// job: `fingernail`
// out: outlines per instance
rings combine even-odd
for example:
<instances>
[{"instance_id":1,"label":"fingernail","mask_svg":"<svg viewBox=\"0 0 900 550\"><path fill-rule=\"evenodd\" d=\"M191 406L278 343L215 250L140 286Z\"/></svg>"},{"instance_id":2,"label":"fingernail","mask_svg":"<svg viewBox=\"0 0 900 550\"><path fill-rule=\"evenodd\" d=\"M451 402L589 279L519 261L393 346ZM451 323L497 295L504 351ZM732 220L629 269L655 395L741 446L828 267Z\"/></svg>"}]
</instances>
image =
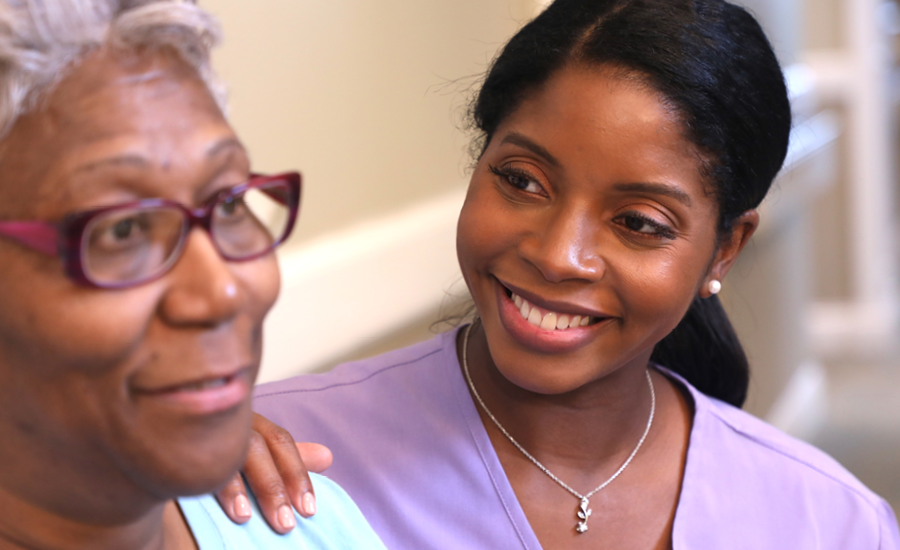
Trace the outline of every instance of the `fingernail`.
<instances>
[{"instance_id":1,"label":"fingernail","mask_svg":"<svg viewBox=\"0 0 900 550\"><path fill-rule=\"evenodd\" d=\"M310 516L314 515L316 512L316 505L315 496L310 491L303 496L302 501L302 505L305 515Z\"/></svg>"},{"instance_id":2,"label":"fingernail","mask_svg":"<svg viewBox=\"0 0 900 550\"><path fill-rule=\"evenodd\" d=\"M290 530L294 528L296 524L293 512L291 508L286 505L282 505L279 509L278 513L279 521L283 529Z\"/></svg>"},{"instance_id":3,"label":"fingernail","mask_svg":"<svg viewBox=\"0 0 900 550\"><path fill-rule=\"evenodd\" d=\"M251 510L248 498L243 495L238 495L234 501L234 512L237 517L242 518L249 518L251 515Z\"/></svg>"}]
</instances>

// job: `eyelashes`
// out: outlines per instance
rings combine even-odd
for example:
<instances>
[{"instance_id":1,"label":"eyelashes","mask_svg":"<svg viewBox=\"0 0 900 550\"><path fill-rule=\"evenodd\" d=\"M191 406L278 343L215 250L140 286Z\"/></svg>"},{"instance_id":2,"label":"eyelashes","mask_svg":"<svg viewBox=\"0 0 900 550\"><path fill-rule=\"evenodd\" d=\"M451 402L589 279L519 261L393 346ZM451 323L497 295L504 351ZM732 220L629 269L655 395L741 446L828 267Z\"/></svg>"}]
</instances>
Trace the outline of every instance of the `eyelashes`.
<instances>
[{"instance_id":1,"label":"eyelashes","mask_svg":"<svg viewBox=\"0 0 900 550\"><path fill-rule=\"evenodd\" d=\"M632 240L638 239L649 240L673 240L677 238L677 234L673 227L638 211L629 211L617 215L613 220L620 230L626 233L626 237ZM535 176L528 171L510 166L500 166L488 165L489 170L506 184L512 191L529 195L547 197L548 193Z\"/></svg>"},{"instance_id":2,"label":"eyelashes","mask_svg":"<svg viewBox=\"0 0 900 550\"><path fill-rule=\"evenodd\" d=\"M489 169L492 173L501 178L511 187L520 191L527 193L537 194L546 196L547 194L544 188L538 183L536 178L526 171L507 166L499 168L489 164Z\"/></svg>"},{"instance_id":3,"label":"eyelashes","mask_svg":"<svg viewBox=\"0 0 900 550\"><path fill-rule=\"evenodd\" d=\"M629 212L619 216L617 219L621 220L621 225L630 232L637 234L643 237L672 240L678 237L672 228L638 212ZM648 226L652 231L644 231Z\"/></svg>"}]
</instances>

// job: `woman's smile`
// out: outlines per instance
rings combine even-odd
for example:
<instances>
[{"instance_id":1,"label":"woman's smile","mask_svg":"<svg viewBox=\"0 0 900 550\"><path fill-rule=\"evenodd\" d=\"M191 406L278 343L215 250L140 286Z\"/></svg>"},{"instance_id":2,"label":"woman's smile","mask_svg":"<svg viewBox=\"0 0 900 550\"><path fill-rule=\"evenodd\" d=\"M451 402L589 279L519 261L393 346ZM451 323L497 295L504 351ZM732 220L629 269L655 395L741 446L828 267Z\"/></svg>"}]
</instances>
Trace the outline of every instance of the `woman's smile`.
<instances>
[{"instance_id":1,"label":"woman's smile","mask_svg":"<svg viewBox=\"0 0 900 550\"><path fill-rule=\"evenodd\" d=\"M605 313L579 305L556 301L548 301L533 293L513 287L508 283L503 283L496 279L498 312L501 322L510 335L522 345L541 353L563 353L573 351L587 344L594 338L598 337L608 325L616 322L615 318Z\"/></svg>"},{"instance_id":2,"label":"woman's smile","mask_svg":"<svg viewBox=\"0 0 900 550\"><path fill-rule=\"evenodd\" d=\"M233 369L228 373L216 376L209 376L150 387L134 386L130 388L131 392L135 399L148 404L164 406L186 415L197 416L212 415L237 409L249 398L256 372L256 367L245 367L238 369Z\"/></svg>"},{"instance_id":3,"label":"woman's smile","mask_svg":"<svg viewBox=\"0 0 900 550\"><path fill-rule=\"evenodd\" d=\"M560 72L532 95L500 125L477 164L459 224L458 251L462 270L482 318L492 362L510 381L538 393L551 394L575 390L625 367L645 370L654 346L678 324L702 285L716 252L717 207L706 187L698 154L684 136L681 124L655 93L611 72L572 68Z\"/></svg>"}]
</instances>

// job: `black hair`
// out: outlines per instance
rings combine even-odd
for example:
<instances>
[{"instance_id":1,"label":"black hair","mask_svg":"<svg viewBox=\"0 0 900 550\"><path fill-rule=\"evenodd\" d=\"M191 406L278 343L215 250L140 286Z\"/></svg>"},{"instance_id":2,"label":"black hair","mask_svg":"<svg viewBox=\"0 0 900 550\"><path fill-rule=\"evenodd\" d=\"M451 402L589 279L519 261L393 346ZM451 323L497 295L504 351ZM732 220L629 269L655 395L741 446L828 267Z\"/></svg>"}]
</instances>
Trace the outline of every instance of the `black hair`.
<instances>
[{"instance_id":1,"label":"black hair","mask_svg":"<svg viewBox=\"0 0 900 550\"><path fill-rule=\"evenodd\" d=\"M482 154L500 124L517 108L525 97L551 78L553 74L569 64L605 65L623 71L651 87L675 110L683 124L685 135L698 149L703 160L701 169L719 208L718 236L720 240L729 237L733 222L746 211L757 207L765 196L786 156L791 124L791 112L784 77L773 50L756 20L745 9L721 0L557 0L509 41L492 65L472 106L472 122L482 135ZM749 379L749 362L720 302L716 297L695 299L680 324L655 347L651 360L676 372L702 392L740 407L745 402Z\"/></svg>"}]
</instances>

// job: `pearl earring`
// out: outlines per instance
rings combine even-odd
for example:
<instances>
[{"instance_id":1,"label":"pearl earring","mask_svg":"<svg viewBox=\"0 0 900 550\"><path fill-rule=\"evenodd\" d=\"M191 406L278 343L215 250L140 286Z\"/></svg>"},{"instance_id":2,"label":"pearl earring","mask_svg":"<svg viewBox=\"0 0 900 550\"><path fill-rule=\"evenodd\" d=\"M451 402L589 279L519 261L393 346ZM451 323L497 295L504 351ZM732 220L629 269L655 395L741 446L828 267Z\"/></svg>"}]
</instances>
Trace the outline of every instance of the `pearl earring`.
<instances>
[{"instance_id":1,"label":"pearl earring","mask_svg":"<svg viewBox=\"0 0 900 550\"><path fill-rule=\"evenodd\" d=\"M718 280L713 279L709 282L708 287L710 294L715 295L721 291L722 287L722 283Z\"/></svg>"}]
</instances>

